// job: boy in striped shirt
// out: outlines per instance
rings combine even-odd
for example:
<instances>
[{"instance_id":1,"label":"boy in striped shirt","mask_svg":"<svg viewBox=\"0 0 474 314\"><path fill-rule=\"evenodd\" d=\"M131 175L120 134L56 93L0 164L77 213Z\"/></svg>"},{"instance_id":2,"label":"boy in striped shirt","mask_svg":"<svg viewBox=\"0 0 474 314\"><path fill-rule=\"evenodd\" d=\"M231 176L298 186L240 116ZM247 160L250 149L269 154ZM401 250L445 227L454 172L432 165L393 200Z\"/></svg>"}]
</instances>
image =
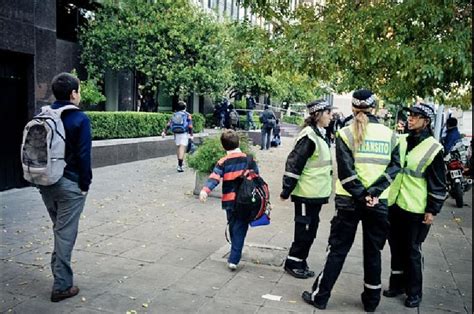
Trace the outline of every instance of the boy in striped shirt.
<instances>
[{"instance_id":1,"label":"boy in striped shirt","mask_svg":"<svg viewBox=\"0 0 474 314\"><path fill-rule=\"evenodd\" d=\"M232 213L235 205L237 183L236 181L246 169L252 169L258 174L258 166L252 158L247 166L248 160L247 155L240 150L239 145L239 136L234 130L224 130L221 136L221 143L226 152L226 156L220 159L217 163L212 173L209 177L205 185L200 192L200 199L203 203L211 191L216 188L222 179L223 183L222 192L222 208L226 211L231 241L231 249L228 261L228 268L232 270L236 269L241 257L244 243L248 228L248 222L238 218Z\"/></svg>"}]
</instances>

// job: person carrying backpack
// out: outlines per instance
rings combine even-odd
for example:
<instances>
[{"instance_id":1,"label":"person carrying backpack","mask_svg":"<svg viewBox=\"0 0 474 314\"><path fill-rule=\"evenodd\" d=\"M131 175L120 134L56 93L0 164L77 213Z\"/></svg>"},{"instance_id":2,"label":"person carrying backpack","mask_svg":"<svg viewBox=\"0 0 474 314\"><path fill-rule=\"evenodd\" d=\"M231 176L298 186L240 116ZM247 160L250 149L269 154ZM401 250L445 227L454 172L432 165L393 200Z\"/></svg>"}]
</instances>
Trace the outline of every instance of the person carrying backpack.
<instances>
[{"instance_id":1,"label":"person carrying backpack","mask_svg":"<svg viewBox=\"0 0 474 314\"><path fill-rule=\"evenodd\" d=\"M288 156L285 167L285 172L283 178L283 187L280 196L281 200L287 200L290 196L295 208L295 214L294 239L285 262L284 267L286 272L296 278L305 279L316 276L314 272L310 270L306 261L310 250L316 236L319 223L319 214L323 204L327 204L332 191L332 159L330 149L323 131L330 121L332 105L321 99L312 102L307 105L309 116L305 121L304 127L299 134L295 142L295 146Z\"/></svg>"},{"instance_id":2,"label":"person carrying backpack","mask_svg":"<svg viewBox=\"0 0 474 314\"><path fill-rule=\"evenodd\" d=\"M235 130L236 129L239 127L240 117L237 111L235 110L233 105L232 104L228 106L229 112L230 127Z\"/></svg>"},{"instance_id":3,"label":"person carrying backpack","mask_svg":"<svg viewBox=\"0 0 474 314\"><path fill-rule=\"evenodd\" d=\"M236 194L239 181L246 170L252 171L255 175L259 175L259 170L255 160L241 151L239 147L239 135L233 130L223 130L221 137L221 143L226 152L226 156L220 159L217 163L212 173L209 177L199 196L201 202L206 201L208 194L217 187L221 180L223 181L222 194L222 207L226 212L229 227L231 242L231 250L228 259L228 268L235 271L240 261L243 247L249 224L247 217L243 217L234 211L236 204Z\"/></svg>"},{"instance_id":4,"label":"person carrying backpack","mask_svg":"<svg viewBox=\"0 0 474 314\"><path fill-rule=\"evenodd\" d=\"M174 138L177 148L177 157L178 161L177 170L179 172L184 172L183 163L186 151L190 140L193 141L193 133L192 116L186 110L186 103L183 101L179 101L177 110L172 116L165 129L163 130L162 135L164 137L169 129L174 134Z\"/></svg>"},{"instance_id":5,"label":"person carrying backpack","mask_svg":"<svg viewBox=\"0 0 474 314\"><path fill-rule=\"evenodd\" d=\"M281 135L280 137L281 132L281 128L279 122L279 118L278 120L277 118L275 127L273 129L273 138L271 142L271 147L278 147L280 144L281 146Z\"/></svg>"},{"instance_id":6,"label":"person carrying backpack","mask_svg":"<svg viewBox=\"0 0 474 314\"><path fill-rule=\"evenodd\" d=\"M68 73L60 73L52 79L52 91L56 101L50 106L43 107L42 112L26 125L23 138L21 158L25 179L38 187L53 224L54 248L51 257L51 267L54 279L51 296L51 302L58 302L67 298L73 297L79 293L79 288L74 286L71 262L71 256L78 232L79 219L83 210L86 198L92 178L91 159L91 129L89 117L78 108L81 99L79 79Z\"/></svg>"},{"instance_id":7,"label":"person carrying backpack","mask_svg":"<svg viewBox=\"0 0 474 314\"><path fill-rule=\"evenodd\" d=\"M262 123L261 136L261 150L265 150L264 149L268 150L270 148L271 140L271 133L276 124L276 118L274 112L270 109L268 105L264 105L264 110L261 114L260 117L260 122Z\"/></svg>"}]
</instances>

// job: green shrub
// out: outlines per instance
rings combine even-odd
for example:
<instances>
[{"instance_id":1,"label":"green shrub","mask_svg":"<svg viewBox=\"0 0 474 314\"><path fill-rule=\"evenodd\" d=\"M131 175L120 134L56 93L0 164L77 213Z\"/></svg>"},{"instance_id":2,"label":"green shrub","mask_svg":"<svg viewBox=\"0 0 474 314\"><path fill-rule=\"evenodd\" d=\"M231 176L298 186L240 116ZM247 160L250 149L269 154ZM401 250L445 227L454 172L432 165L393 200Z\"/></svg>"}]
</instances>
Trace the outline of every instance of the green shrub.
<instances>
[{"instance_id":1,"label":"green shrub","mask_svg":"<svg viewBox=\"0 0 474 314\"><path fill-rule=\"evenodd\" d=\"M245 129L247 126L247 118L246 114L244 115L242 115L238 118L240 118L240 125L242 129ZM262 124L259 119L259 115L258 114L254 114L253 116L253 120L255 125L257 129L261 128Z\"/></svg>"},{"instance_id":2,"label":"green shrub","mask_svg":"<svg viewBox=\"0 0 474 314\"><path fill-rule=\"evenodd\" d=\"M244 99L240 99L242 100L236 100L234 103L234 108L237 109L246 109L246 100Z\"/></svg>"},{"instance_id":3,"label":"green shrub","mask_svg":"<svg viewBox=\"0 0 474 314\"><path fill-rule=\"evenodd\" d=\"M128 112L86 112L90 118L93 136L94 140L104 139L125 138L147 137L154 136L159 136L167 124L172 114L164 113ZM198 133L202 131L204 127L204 117L200 114L193 114L194 132Z\"/></svg>"},{"instance_id":4,"label":"green shrub","mask_svg":"<svg viewBox=\"0 0 474 314\"><path fill-rule=\"evenodd\" d=\"M107 99L101 92L96 81L91 79L92 80L82 81L81 84L81 106L86 110L92 110L96 108L99 103L103 102Z\"/></svg>"},{"instance_id":5,"label":"green shrub","mask_svg":"<svg viewBox=\"0 0 474 314\"><path fill-rule=\"evenodd\" d=\"M304 118L301 116L285 116L287 115L283 116L283 122L291 124L293 124L297 125L302 126L304 122Z\"/></svg>"},{"instance_id":6,"label":"green shrub","mask_svg":"<svg viewBox=\"0 0 474 314\"><path fill-rule=\"evenodd\" d=\"M211 173L217 161L226 155L226 153L221 144L220 139L220 135L216 135L205 139L202 144L198 146L197 150L192 154L187 155L187 162L189 167L197 171L207 173ZM239 134L240 138L240 147L242 151L248 154L252 154L251 146L248 138L244 133Z\"/></svg>"}]
</instances>

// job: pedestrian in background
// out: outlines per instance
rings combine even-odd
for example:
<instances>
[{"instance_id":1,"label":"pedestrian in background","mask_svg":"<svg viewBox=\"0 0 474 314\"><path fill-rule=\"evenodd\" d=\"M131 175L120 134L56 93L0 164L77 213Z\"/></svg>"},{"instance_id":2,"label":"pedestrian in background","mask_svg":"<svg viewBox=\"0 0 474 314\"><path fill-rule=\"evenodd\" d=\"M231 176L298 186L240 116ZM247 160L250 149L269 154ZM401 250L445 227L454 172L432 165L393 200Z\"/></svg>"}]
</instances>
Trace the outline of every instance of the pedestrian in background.
<instances>
[{"instance_id":1,"label":"pedestrian in background","mask_svg":"<svg viewBox=\"0 0 474 314\"><path fill-rule=\"evenodd\" d=\"M327 203L332 190L332 162L331 154L327 140L323 134L322 130L327 127L331 119L331 111L333 107L324 100L316 100L307 105L309 116L305 121L304 128L299 134L295 142L295 146L288 156L283 177L283 189L279 196L283 200L289 199L290 195L295 208L295 216L294 239L284 265L285 271L294 277L302 279L314 277L314 272L310 270L306 260L317 233L319 222L319 215L322 205Z\"/></svg>"},{"instance_id":2,"label":"pedestrian in background","mask_svg":"<svg viewBox=\"0 0 474 314\"><path fill-rule=\"evenodd\" d=\"M246 169L252 169L258 174L258 167L253 157L249 162L247 155L240 150L240 140L238 134L233 130L224 130L221 135L221 144L226 151L226 155L218 161L201 192L199 197L202 202L206 201L209 193L216 188L222 179L223 183L222 192L222 207L226 212L230 235L231 244L231 248L228 260L228 267L231 271L236 270L241 258L243 246L248 229L248 221L238 218L233 212L235 206L237 185L236 182Z\"/></svg>"},{"instance_id":3,"label":"pedestrian in background","mask_svg":"<svg viewBox=\"0 0 474 314\"><path fill-rule=\"evenodd\" d=\"M443 158L443 147L433 136L430 126L435 114L434 107L423 103L419 103L409 108L405 108L409 113L407 126L409 133L399 136L402 169L391 186L389 198L390 212L389 218L390 226L389 242L391 251L391 273L389 283L389 289L383 292L383 296L391 298L405 293L407 296L404 303L406 307L412 308L420 305L422 298L422 281L423 259L421 246L426 238L435 215L441 211L447 192L446 187L445 168Z\"/></svg>"},{"instance_id":4,"label":"pedestrian in background","mask_svg":"<svg viewBox=\"0 0 474 314\"><path fill-rule=\"evenodd\" d=\"M246 107L247 111L246 112L246 116L247 130L254 129L256 129L255 122L254 124L253 117L253 110L254 110L256 106L256 102L254 98L248 93L246 95Z\"/></svg>"},{"instance_id":5,"label":"pedestrian in background","mask_svg":"<svg viewBox=\"0 0 474 314\"><path fill-rule=\"evenodd\" d=\"M90 121L87 115L79 110L64 110L61 116L65 131L67 142L65 156L66 165L64 169L63 177L53 185L38 187L53 224L54 242L54 247L51 257L51 265L54 281L51 297L51 302L57 302L74 296L79 293L79 288L74 286L71 259L72 252L78 232L79 220L85 204L86 198L92 178L91 159L91 152L92 140ZM52 79L52 90L56 100L51 106L52 109L59 109L64 106L70 105L79 106L81 98L79 80L74 76L68 73L60 73Z\"/></svg>"},{"instance_id":6,"label":"pedestrian in background","mask_svg":"<svg viewBox=\"0 0 474 314\"><path fill-rule=\"evenodd\" d=\"M276 123L276 117L274 113L269 107L270 106L266 105L264 106L264 110L260 115L260 122L262 123L261 136L261 150L268 150L270 147L271 141L271 137L272 129L275 127Z\"/></svg>"},{"instance_id":7,"label":"pedestrian in background","mask_svg":"<svg viewBox=\"0 0 474 314\"><path fill-rule=\"evenodd\" d=\"M459 131L458 126L458 121L455 117L451 117L447 119L446 124L446 134L442 141L444 149L444 154L447 155L455 144L462 139L462 137Z\"/></svg>"},{"instance_id":8,"label":"pedestrian in background","mask_svg":"<svg viewBox=\"0 0 474 314\"><path fill-rule=\"evenodd\" d=\"M192 116L186 110L186 103L183 101L178 101L177 111L173 114L166 127L162 132L162 136L164 137L169 129L173 132L175 143L177 147L177 162L178 160L177 171L180 172L184 172L183 165L186 151L188 146L189 140L193 140L193 131Z\"/></svg>"},{"instance_id":9,"label":"pedestrian in background","mask_svg":"<svg viewBox=\"0 0 474 314\"><path fill-rule=\"evenodd\" d=\"M315 281L310 292L305 290L302 296L303 300L319 309L325 309L331 294L332 289L342 269L346 257L353 243L359 222L362 221L363 239L364 289L361 298L365 311L373 312L380 302L381 288L381 253L389 231L387 198L390 184L400 170L399 151L396 141L396 136L389 128L379 123L373 112L376 106L376 98L371 91L363 89L354 92L352 100L353 122L350 126L342 128L336 136L336 155L338 171L338 179L336 183L336 195L335 199L336 213L331 222L331 227L327 250L327 258L323 269Z\"/></svg>"},{"instance_id":10,"label":"pedestrian in background","mask_svg":"<svg viewBox=\"0 0 474 314\"><path fill-rule=\"evenodd\" d=\"M281 130L280 123L279 119L276 119L276 124L272 131L273 133L273 138L271 142L271 147L277 147L281 145L281 135L280 137Z\"/></svg>"}]
</instances>

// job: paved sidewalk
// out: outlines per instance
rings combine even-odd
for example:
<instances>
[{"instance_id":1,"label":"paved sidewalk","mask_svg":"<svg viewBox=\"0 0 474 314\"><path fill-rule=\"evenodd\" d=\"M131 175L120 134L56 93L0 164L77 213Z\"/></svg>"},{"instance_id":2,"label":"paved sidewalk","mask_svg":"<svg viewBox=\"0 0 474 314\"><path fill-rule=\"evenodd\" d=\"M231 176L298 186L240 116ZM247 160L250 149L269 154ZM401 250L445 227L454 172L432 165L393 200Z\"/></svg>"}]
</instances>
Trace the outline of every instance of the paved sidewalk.
<instances>
[{"instance_id":1,"label":"paved sidewalk","mask_svg":"<svg viewBox=\"0 0 474 314\"><path fill-rule=\"evenodd\" d=\"M271 226L250 229L247 242L271 248L246 247L245 258L254 262L244 262L236 272L227 271L223 256L229 247L224 237L225 217L218 199L210 198L206 204L201 204L191 193L194 187L194 174L190 169L181 174L176 173L174 156L146 160L95 169L93 183L80 224L80 231L73 256L74 281L82 290L77 297L56 304L49 301L52 278L49 264L52 248L52 233L50 220L38 193L34 188L0 192L0 288L0 312L33 313L192 313L315 313L316 309L304 303L300 296L303 290L310 289L313 280L298 280L284 273L280 267L261 265L270 259L277 265L293 238L293 203L278 201L284 164L293 139L283 138L283 147L257 153L263 177L270 183L274 207ZM403 306L403 298L389 299L383 297L377 311L390 313L443 312L472 313L472 196L469 191L466 195L466 206L461 209L454 208L454 200L449 199L434 225L424 246L425 258L424 298L420 309L408 309ZM327 308L326 312L364 312L359 298L363 287L361 240L359 232ZM318 273L322 268L329 231L329 222L334 212L334 205L333 201L322 209L320 228L309 258L310 267ZM386 244L383 254L383 286L387 287L389 268L389 248ZM262 298L265 293L282 297L280 301L273 301Z\"/></svg>"}]
</instances>

